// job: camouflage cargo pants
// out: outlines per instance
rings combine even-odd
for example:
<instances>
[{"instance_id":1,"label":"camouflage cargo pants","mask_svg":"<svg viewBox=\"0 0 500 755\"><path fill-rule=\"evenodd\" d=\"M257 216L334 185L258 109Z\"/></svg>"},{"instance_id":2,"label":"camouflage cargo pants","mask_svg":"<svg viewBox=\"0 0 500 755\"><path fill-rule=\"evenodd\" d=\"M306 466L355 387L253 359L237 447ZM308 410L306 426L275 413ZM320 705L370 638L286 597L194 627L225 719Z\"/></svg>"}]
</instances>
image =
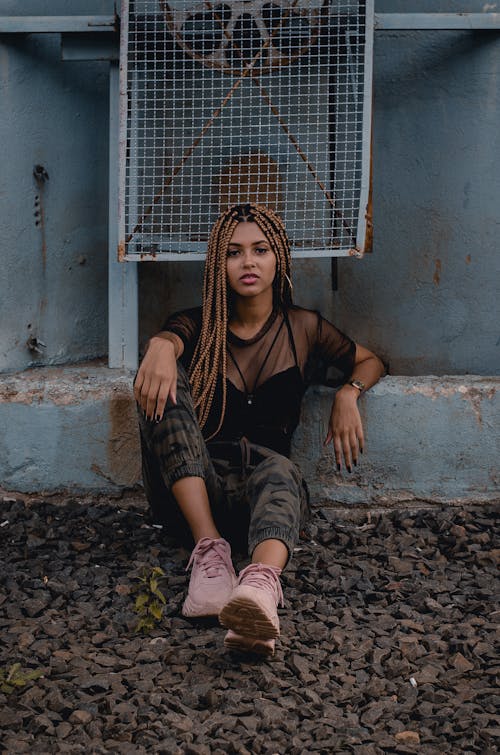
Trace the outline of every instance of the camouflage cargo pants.
<instances>
[{"instance_id":1,"label":"camouflage cargo pants","mask_svg":"<svg viewBox=\"0 0 500 755\"><path fill-rule=\"evenodd\" d=\"M309 511L306 487L299 468L287 458L267 448L250 443L244 438L234 443L205 443L200 430L191 397L189 382L185 371L179 364L177 388L177 405L169 403L161 420L156 422L146 420L139 410L139 419L141 438L143 479L145 490L155 521L163 525L168 533L188 543L190 539L189 530L171 492L172 485L179 479L190 476L202 477L205 481L215 523L222 536L229 540L236 549L251 553L260 542L269 539L278 539L284 542L291 555Z\"/></svg>"}]
</instances>

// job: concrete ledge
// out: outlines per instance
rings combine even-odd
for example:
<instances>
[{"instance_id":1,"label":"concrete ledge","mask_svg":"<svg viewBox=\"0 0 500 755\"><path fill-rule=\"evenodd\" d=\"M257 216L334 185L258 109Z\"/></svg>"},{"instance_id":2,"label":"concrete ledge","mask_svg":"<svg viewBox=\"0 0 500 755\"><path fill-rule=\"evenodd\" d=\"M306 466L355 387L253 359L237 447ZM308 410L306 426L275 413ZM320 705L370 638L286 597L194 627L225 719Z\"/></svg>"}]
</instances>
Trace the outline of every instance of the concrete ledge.
<instances>
[{"instance_id":1,"label":"concrete ledge","mask_svg":"<svg viewBox=\"0 0 500 755\"><path fill-rule=\"evenodd\" d=\"M332 396L331 389L318 386L310 389L304 401L302 421L294 441L294 459L300 463L308 480L314 504L347 505L389 505L423 499L433 502L491 501L499 498L500 410L497 389L500 379L470 376L448 377L387 377L360 399L360 405L366 432L366 452L359 467L352 474L336 472L331 449L322 447ZM135 406L131 389L133 375L97 364L70 367L37 369L0 377L0 487L25 492L54 492L67 489L77 492L109 492L132 486L140 480L140 455Z\"/></svg>"},{"instance_id":2,"label":"concrete ledge","mask_svg":"<svg viewBox=\"0 0 500 755\"><path fill-rule=\"evenodd\" d=\"M366 447L362 462L351 475L346 472L337 475L331 448L324 449L322 445L331 404L331 391L321 386L310 388L303 409L303 417L294 439L294 457L307 473L313 501L326 503L389 505L414 499L436 502L491 501L499 498L499 451L500 403L497 390L500 379L472 376L386 377L359 400L366 436Z\"/></svg>"},{"instance_id":3,"label":"concrete ledge","mask_svg":"<svg viewBox=\"0 0 500 755\"><path fill-rule=\"evenodd\" d=\"M25 492L71 490L78 492L115 490L136 484L140 478L140 455L135 404L132 393L133 373L110 369L100 364L35 369L0 377L0 425L3 429L0 435L0 486L13 490Z\"/></svg>"}]
</instances>

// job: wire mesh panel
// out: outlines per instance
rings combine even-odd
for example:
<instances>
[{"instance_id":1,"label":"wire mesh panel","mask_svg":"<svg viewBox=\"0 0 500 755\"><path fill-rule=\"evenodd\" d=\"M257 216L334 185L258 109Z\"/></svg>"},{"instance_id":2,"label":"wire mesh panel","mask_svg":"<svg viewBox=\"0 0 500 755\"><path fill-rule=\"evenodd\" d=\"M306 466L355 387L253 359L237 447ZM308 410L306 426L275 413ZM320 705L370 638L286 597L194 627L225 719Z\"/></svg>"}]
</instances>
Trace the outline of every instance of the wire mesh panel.
<instances>
[{"instance_id":1,"label":"wire mesh panel","mask_svg":"<svg viewBox=\"0 0 500 755\"><path fill-rule=\"evenodd\" d=\"M361 255L369 245L369 211L372 47L373 35L373 0L261 0L197 2L157 0L123 0L121 59L120 257L130 259L199 259L204 253L210 228L220 212L235 202L257 201L277 209L285 220L295 256Z\"/></svg>"}]
</instances>

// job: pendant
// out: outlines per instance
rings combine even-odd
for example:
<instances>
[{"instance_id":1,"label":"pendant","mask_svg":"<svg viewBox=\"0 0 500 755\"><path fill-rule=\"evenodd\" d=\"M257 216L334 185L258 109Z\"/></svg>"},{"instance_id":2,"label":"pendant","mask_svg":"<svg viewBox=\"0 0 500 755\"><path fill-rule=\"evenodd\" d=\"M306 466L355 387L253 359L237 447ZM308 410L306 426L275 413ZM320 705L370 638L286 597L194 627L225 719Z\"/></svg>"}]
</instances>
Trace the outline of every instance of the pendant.
<instances>
[{"instance_id":1,"label":"pendant","mask_svg":"<svg viewBox=\"0 0 500 755\"><path fill-rule=\"evenodd\" d=\"M253 403L253 395L249 394L247 396L247 403L250 407Z\"/></svg>"}]
</instances>

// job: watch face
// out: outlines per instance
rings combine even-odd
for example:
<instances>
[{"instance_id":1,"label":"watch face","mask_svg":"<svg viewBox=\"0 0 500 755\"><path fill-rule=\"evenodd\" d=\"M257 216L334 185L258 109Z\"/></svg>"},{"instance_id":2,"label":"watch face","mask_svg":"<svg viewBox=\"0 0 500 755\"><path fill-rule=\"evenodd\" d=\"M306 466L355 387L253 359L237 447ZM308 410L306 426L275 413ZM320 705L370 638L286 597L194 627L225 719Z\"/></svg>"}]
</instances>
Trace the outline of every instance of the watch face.
<instances>
[{"instance_id":1,"label":"watch face","mask_svg":"<svg viewBox=\"0 0 500 755\"><path fill-rule=\"evenodd\" d=\"M352 379L350 382L351 386L352 385L361 391L363 391L365 387L364 383L361 381L356 379Z\"/></svg>"}]
</instances>

